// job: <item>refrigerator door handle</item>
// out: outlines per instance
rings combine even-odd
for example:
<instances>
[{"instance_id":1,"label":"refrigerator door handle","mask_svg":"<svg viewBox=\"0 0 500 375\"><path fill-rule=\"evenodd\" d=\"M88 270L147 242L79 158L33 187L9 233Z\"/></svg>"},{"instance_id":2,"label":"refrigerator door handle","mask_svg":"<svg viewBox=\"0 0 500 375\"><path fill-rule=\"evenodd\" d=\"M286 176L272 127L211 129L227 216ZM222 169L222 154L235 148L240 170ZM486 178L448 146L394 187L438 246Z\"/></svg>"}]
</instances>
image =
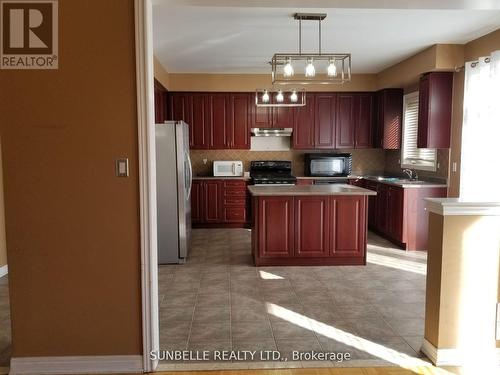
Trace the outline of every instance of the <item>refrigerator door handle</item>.
<instances>
[{"instance_id":1,"label":"refrigerator door handle","mask_svg":"<svg viewBox=\"0 0 500 375\"><path fill-rule=\"evenodd\" d=\"M188 178L189 176L188 183L188 190L187 199L189 200L191 196L192 184L193 178L193 174L191 158L190 159L189 151L186 151L186 156L188 163L189 167L188 172Z\"/></svg>"}]
</instances>

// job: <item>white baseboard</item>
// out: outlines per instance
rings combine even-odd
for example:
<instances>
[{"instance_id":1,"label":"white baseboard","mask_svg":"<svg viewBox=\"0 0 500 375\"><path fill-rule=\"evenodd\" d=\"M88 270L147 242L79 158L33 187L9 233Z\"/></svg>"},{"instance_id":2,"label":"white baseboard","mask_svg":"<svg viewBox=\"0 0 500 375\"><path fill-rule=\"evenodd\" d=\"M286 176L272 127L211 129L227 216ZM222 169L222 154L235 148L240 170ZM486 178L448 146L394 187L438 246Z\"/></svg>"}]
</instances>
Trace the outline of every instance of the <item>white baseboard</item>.
<instances>
[{"instance_id":1,"label":"white baseboard","mask_svg":"<svg viewBox=\"0 0 500 375\"><path fill-rule=\"evenodd\" d=\"M462 366L464 357L463 352L458 349L454 348L438 349L432 344L424 338L421 350L431 361L434 365L439 366ZM500 349L496 349L497 361L500 367Z\"/></svg>"},{"instance_id":2,"label":"white baseboard","mask_svg":"<svg viewBox=\"0 0 500 375\"><path fill-rule=\"evenodd\" d=\"M3 265L5 266L0 266L0 278L8 274L8 265Z\"/></svg>"},{"instance_id":3,"label":"white baseboard","mask_svg":"<svg viewBox=\"0 0 500 375\"><path fill-rule=\"evenodd\" d=\"M10 374L15 375L20 374L25 375L38 374L42 375L57 374L86 374L119 373L143 373L143 361L141 355L117 355L115 356L74 356L52 357L15 357L11 359Z\"/></svg>"}]
</instances>

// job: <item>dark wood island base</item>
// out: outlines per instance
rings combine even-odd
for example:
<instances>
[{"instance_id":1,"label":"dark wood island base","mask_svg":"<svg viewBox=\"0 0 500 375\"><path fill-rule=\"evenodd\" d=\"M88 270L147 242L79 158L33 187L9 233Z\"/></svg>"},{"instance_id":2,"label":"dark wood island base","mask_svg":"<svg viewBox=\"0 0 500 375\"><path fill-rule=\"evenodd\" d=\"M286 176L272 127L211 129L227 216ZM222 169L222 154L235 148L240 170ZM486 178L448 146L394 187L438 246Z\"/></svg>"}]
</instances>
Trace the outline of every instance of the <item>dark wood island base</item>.
<instances>
[{"instance_id":1,"label":"dark wood island base","mask_svg":"<svg viewBox=\"0 0 500 375\"><path fill-rule=\"evenodd\" d=\"M256 266L318 266L341 265L366 265L367 210L369 195L374 195L372 191L348 185L333 185L331 186L249 187L252 198L252 255Z\"/></svg>"}]
</instances>

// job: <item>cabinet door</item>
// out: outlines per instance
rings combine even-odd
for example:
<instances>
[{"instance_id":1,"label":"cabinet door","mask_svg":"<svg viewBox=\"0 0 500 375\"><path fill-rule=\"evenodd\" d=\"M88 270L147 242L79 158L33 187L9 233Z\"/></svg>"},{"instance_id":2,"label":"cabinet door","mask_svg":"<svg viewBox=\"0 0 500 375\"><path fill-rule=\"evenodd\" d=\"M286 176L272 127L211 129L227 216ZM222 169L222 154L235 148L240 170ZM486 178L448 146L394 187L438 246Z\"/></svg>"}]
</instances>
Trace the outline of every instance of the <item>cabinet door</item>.
<instances>
[{"instance_id":1,"label":"cabinet door","mask_svg":"<svg viewBox=\"0 0 500 375\"><path fill-rule=\"evenodd\" d=\"M209 123L210 117L210 112L208 109L208 94L194 93L196 94L192 94L191 119L192 142L191 147L193 149L206 149L209 147L210 131L210 127Z\"/></svg>"},{"instance_id":2,"label":"cabinet door","mask_svg":"<svg viewBox=\"0 0 500 375\"><path fill-rule=\"evenodd\" d=\"M354 94L338 94L336 132L336 148L354 148L355 138L354 140L355 126L354 122L355 118L354 113Z\"/></svg>"},{"instance_id":3,"label":"cabinet door","mask_svg":"<svg viewBox=\"0 0 500 375\"><path fill-rule=\"evenodd\" d=\"M389 193L389 189L387 185L383 184L378 184L377 191L376 219L376 224L375 228L383 233L388 233L388 213Z\"/></svg>"},{"instance_id":4,"label":"cabinet door","mask_svg":"<svg viewBox=\"0 0 500 375\"><path fill-rule=\"evenodd\" d=\"M403 230L404 208L404 189L397 187L390 187L389 192L388 213L389 211L388 220L388 232L389 236L398 241L403 243Z\"/></svg>"},{"instance_id":5,"label":"cabinet door","mask_svg":"<svg viewBox=\"0 0 500 375\"><path fill-rule=\"evenodd\" d=\"M210 129L209 134L209 140L208 147L211 149L223 149L228 147L227 141L228 137L227 130L229 128L228 123L229 116L228 113L229 106L228 105L228 98L226 94L208 94L208 104L209 116L208 125Z\"/></svg>"},{"instance_id":6,"label":"cabinet door","mask_svg":"<svg viewBox=\"0 0 500 375\"><path fill-rule=\"evenodd\" d=\"M193 98L190 94L184 93L170 93L169 96L169 114L168 119L174 121L183 121L187 123L189 127L189 143L191 149L194 143L194 132L192 120L192 113Z\"/></svg>"},{"instance_id":7,"label":"cabinet door","mask_svg":"<svg viewBox=\"0 0 500 375\"><path fill-rule=\"evenodd\" d=\"M324 148L331 149L335 148L335 138L336 116L336 110L337 94L331 93L317 93L315 96L315 103L316 107L315 114L315 148L320 149Z\"/></svg>"},{"instance_id":8,"label":"cabinet door","mask_svg":"<svg viewBox=\"0 0 500 375\"><path fill-rule=\"evenodd\" d=\"M289 128L293 127L293 112L291 107L274 107L272 113L273 111L273 127L276 128Z\"/></svg>"},{"instance_id":9,"label":"cabinet door","mask_svg":"<svg viewBox=\"0 0 500 375\"><path fill-rule=\"evenodd\" d=\"M223 182L216 180L208 180L204 182L204 192L203 196L204 200L204 218L205 222L210 223L216 223L222 221L222 186Z\"/></svg>"},{"instance_id":10,"label":"cabinet door","mask_svg":"<svg viewBox=\"0 0 500 375\"><path fill-rule=\"evenodd\" d=\"M202 211L204 201L202 193L203 191L203 182L198 180L193 180L192 184L191 195L191 219L193 223L199 223L203 222L203 209Z\"/></svg>"},{"instance_id":11,"label":"cabinet door","mask_svg":"<svg viewBox=\"0 0 500 375\"><path fill-rule=\"evenodd\" d=\"M400 149L401 145L401 134L403 114L403 89L386 89L381 92L379 99L380 100L379 107L379 135L382 148L387 149Z\"/></svg>"},{"instance_id":12,"label":"cabinet door","mask_svg":"<svg viewBox=\"0 0 500 375\"><path fill-rule=\"evenodd\" d=\"M258 237L260 257L291 257L294 253L294 227L293 204L293 197L261 197L259 200L258 215L257 220L259 221L258 225L259 231Z\"/></svg>"},{"instance_id":13,"label":"cabinet door","mask_svg":"<svg viewBox=\"0 0 500 375\"><path fill-rule=\"evenodd\" d=\"M301 257L320 257L329 255L329 238L330 234L329 211L329 202L330 198L327 196L320 196L316 197L296 197L294 205L295 215L295 225L296 229L295 238L295 255Z\"/></svg>"},{"instance_id":14,"label":"cabinet door","mask_svg":"<svg viewBox=\"0 0 500 375\"><path fill-rule=\"evenodd\" d=\"M355 109L356 113L355 130L355 148L370 148L373 146L372 141L373 115L373 101L374 101L372 93L361 93L356 95L356 104Z\"/></svg>"},{"instance_id":15,"label":"cabinet door","mask_svg":"<svg viewBox=\"0 0 500 375\"><path fill-rule=\"evenodd\" d=\"M273 123L273 115L271 107L256 107L254 99L250 108L251 112L251 127L257 127L255 128L264 127L272 127Z\"/></svg>"},{"instance_id":16,"label":"cabinet door","mask_svg":"<svg viewBox=\"0 0 500 375\"><path fill-rule=\"evenodd\" d=\"M154 99L155 119L155 123L162 123L167 120L167 112L166 110L167 106L167 102L166 91L160 89L155 87L154 92Z\"/></svg>"},{"instance_id":17,"label":"cabinet door","mask_svg":"<svg viewBox=\"0 0 500 375\"><path fill-rule=\"evenodd\" d=\"M426 74L420 79L419 88L419 105L418 128L418 135L417 144L419 148L450 148L451 119L452 105L453 77L453 72L432 72Z\"/></svg>"},{"instance_id":18,"label":"cabinet door","mask_svg":"<svg viewBox=\"0 0 500 375\"><path fill-rule=\"evenodd\" d=\"M250 106L249 95L245 93L237 94L229 94L229 118L227 135L228 133L228 141L227 143L229 148L238 149L250 149L250 130L249 124L250 112L249 114Z\"/></svg>"},{"instance_id":19,"label":"cabinet door","mask_svg":"<svg viewBox=\"0 0 500 375\"><path fill-rule=\"evenodd\" d=\"M366 245L366 196L332 196L330 203L331 220L330 243L330 252L332 256L339 257L359 257L364 256Z\"/></svg>"},{"instance_id":20,"label":"cabinet door","mask_svg":"<svg viewBox=\"0 0 500 375\"><path fill-rule=\"evenodd\" d=\"M376 227L377 217L377 196L369 196L368 199L368 224L370 228L374 228ZM377 192L377 183L372 181L367 180L365 183L365 188Z\"/></svg>"},{"instance_id":21,"label":"cabinet door","mask_svg":"<svg viewBox=\"0 0 500 375\"><path fill-rule=\"evenodd\" d=\"M306 105L302 107L296 107L293 112L293 132L292 136L293 140L293 149L314 149L314 133L315 111L315 94L306 93Z\"/></svg>"}]
</instances>

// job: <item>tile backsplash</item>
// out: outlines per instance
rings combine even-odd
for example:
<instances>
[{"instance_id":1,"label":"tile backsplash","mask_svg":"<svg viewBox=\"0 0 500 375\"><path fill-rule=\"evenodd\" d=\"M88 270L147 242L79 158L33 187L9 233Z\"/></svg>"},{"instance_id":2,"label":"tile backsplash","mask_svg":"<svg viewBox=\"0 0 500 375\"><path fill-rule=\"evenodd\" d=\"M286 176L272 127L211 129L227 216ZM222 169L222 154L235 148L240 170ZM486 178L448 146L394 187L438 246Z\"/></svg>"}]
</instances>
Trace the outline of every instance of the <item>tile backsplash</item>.
<instances>
[{"instance_id":1,"label":"tile backsplash","mask_svg":"<svg viewBox=\"0 0 500 375\"><path fill-rule=\"evenodd\" d=\"M449 159L450 149L437 149L437 157L438 167L436 172L429 171L417 170L418 176L426 178L432 178L447 179L448 177ZM400 164L401 154L401 150L387 150L385 153L385 172L389 174L400 174L402 171Z\"/></svg>"},{"instance_id":2,"label":"tile backsplash","mask_svg":"<svg viewBox=\"0 0 500 375\"><path fill-rule=\"evenodd\" d=\"M214 160L243 160L245 171L249 171L250 161L255 160L292 160L293 174L297 176L304 176L304 154L310 152L350 152L353 156L353 172L361 173L378 172L384 171L385 161L385 151L380 149L357 149L353 150L297 151L299 150L280 151L261 151L239 150L191 150L190 153L193 165L193 171L195 175L212 175L212 164ZM206 158L206 163L203 162Z\"/></svg>"}]
</instances>

